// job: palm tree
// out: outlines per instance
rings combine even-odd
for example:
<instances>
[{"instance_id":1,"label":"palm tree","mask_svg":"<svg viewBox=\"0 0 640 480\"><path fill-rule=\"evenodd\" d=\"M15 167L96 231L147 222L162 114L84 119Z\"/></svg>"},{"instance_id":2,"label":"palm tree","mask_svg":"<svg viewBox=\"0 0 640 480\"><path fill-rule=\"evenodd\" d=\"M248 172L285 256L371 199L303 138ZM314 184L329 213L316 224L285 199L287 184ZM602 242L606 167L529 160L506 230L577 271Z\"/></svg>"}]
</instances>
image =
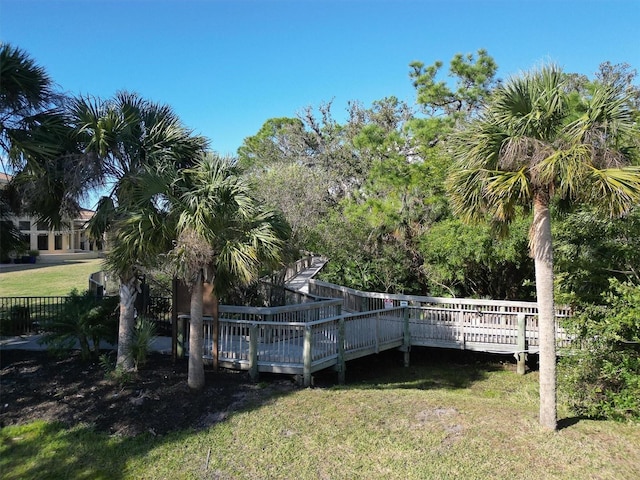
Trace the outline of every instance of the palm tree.
<instances>
[{"instance_id":1,"label":"palm tree","mask_svg":"<svg viewBox=\"0 0 640 480\"><path fill-rule=\"evenodd\" d=\"M263 264L276 265L280 263L285 241L290 233L288 227L280 215L271 210L263 209L251 195L249 183L239 176L239 171L231 160L208 154L192 168L184 170L178 183L174 183L171 202L176 221L176 241L170 256L177 275L191 287L188 384L192 390L200 390L204 385L203 346L203 283L207 282L213 285L214 304L217 308L217 298L233 284L246 284L256 279ZM215 368L217 364L218 313L214 307L214 345L212 350Z\"/></svg>"},{"instance_id":2,"label":"palm tree","mask_svg":"<svg viewBox=\"0 0 640 480\"><path fill-rule=\"evenodd\" d=\"M107 255L107 266L120 280L120 315L118 339L117 366L128 371L133 368L133 360L129 354L129 347L135 321L134 304L139 286L138 280L146 263L151 262L155 254L161 251L163 244L156 239L165 237L162 224L151 226L144 222L145 217L136 213L140 210L137 184L141 181L140 176L147 173L151 167L161 170L163 164L173 169L186 166L205 149L207 143L204 138L193 136L169 107L146 101L134 94L118 93L115 98L107 102L86 98L76 99L71 109L70 117L84 154L94 159L98 167L103 185L108 188L108 193L99 200L96 212L89 224L89 231L94 238L101 239L106 233L110 248ZM152 203L158 199L148 198Z\"/></svg>"},{"instance_id":3,"label":"palm tree","mask_svg":"<svg viewBox=\"0 0 640 480\"><path fill-rule=\"evenodd\" d=\"M60 111L57 104L61 97L54 93L52 81L44 69L38 65L25 51L6 43L1 43L0 49L0 148L3 153L1 162L9 161L11 167L22 164L24 156L48 154L55 146L48 142L42 142L42 135L51 125L50 123Z\"/></svg>"},{"instance_id":4,"label":"palm tree","mask_svg":"<svg viewBox=\"0 0 640 480\"><path fill-rule=\"evenodd\" d=\"M80 208L77 201L78 194L69 191L75 177L82 176L86 184L93 178L77 149L64 110L67 99L54 91L53 82L44 70L23 50L5 43L0 45L0 164L4 170L14 172L9 187L4 189L5 200L12 213L24 211L35 216L38 222L45 221L52 227L59 227L66 217L75 218Z\"/></svg>"},{"instance_id":5,"label":"palm tree","mask_svg":"<svg viewBox=\"0 0 640 480\"><path fill-rule=\"evenodd\" d=\"M640 200L640 168L632 165L639 140L639 133L634 123L627 94L615 85L595 84L591 93L580 100L578 108L570 108L570 97L565 85L566 76L556 66L546 66L513 78L495 90L489 104L481 115L464 128L454 139L457 163L449 180L449 189L455 213L467 220L490 219L497 224L506 225L520 213L533 209L533 218L529 234L530 254L534 258L540 338L540 422L544 427L555 430L557 425L556 390L556 341L553 284L553 254L551 230L551 204L556 199L573 204L580 202L601 207L610 215L621 215Z\"/></svg>"}]
</instances>

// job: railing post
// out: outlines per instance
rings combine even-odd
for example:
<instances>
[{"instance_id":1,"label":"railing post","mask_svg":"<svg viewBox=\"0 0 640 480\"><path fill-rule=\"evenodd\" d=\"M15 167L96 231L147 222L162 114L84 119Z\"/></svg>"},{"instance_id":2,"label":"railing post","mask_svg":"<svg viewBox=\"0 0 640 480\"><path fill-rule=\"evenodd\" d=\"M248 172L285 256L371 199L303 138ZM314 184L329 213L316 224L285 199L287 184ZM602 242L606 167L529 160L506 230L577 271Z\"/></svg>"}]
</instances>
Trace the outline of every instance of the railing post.
<instances>
[{"instance_id":1,"label":"railing post","mask_svg":"<svg viewBox=\"0 0 640 480\"><path fill-rule=\"evenodd\" d=\"M258 327L256 323L252 323L249 328L249 373L250 377L254 382L258 380L259 375L258 364Z\"/></svg>"},{"instance_id":2,"label":"railing post","mask_svg":"<svg viewBox=\"0 0 640 480\"><path fill-rule=\"evenodd\" d=\"M403 307L403 340L404 362L404 366L409 368L410 364L410 351L411 345L409 323L409 308L406 304Z\"/></svg>"},{"instance_id":3,"label":"railing post","mask_svg":"<svg viewBox=\"0 0 640 480\"><path fill-rule=\"evenodd\" d=\"M518 326L517 341L517 350L516 354L517 366L517 374L524 375L526 368L526 360L527 356L526 351L526 328L525 313L519 313L517 317Z\"/></svg>"},{"instance_id":4,"label":"railing post","mask_svg":"<svg viewBox=\"0 0 640 480\"><path fill-rule=\"evenodd\" d=\"M345 346L345 334L346 330L344 317L341 316L338 321L338 342L337 346L338 354L338 383L341 385L345 385L346 375Z\"/></svg>"},{"instance_id":5,"label":"railing post","mask_svg":"<svg viewBox=\"0 0 640 480\"><path fill-rule=\"evenodd\" d=\"M378 354L379 352L379 342L380 330L379 326L380 322L380 313L377 313L375 319L375 353Z\"/></svg>"},{"instance_id":6,"label":"railing post","mask_svg":"<svg viewBox=\"0 0 640 480\"><path fill-rule=\"evenodd\" d=\"M457 310L458 317L459 333L459 340L462 346L462 349L465 349L465 318L464 305L460 304L456 304L455 307Z\"/></svg>"},{"instance_id":7,"label":"railing post","mask_svg":"<svg viewBox=\"0 0 640 480\"><path fill-rule=\"evenodd\" d=\"M312 380L311 370L312 364L312 333L310 325L305 325L304 330L303 360L303 383L305 387L311 386Z\"/></svg>"}]
</instances>

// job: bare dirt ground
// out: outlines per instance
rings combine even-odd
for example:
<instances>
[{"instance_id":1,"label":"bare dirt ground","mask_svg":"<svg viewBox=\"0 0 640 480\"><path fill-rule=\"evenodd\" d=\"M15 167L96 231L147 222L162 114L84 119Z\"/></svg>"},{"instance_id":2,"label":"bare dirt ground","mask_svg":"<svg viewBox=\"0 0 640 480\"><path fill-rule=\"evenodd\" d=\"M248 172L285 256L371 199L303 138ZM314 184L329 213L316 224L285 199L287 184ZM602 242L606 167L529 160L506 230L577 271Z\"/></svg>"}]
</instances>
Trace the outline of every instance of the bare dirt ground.
<instances>
[{"instance_id":1,"label":"bare dirt ground","mask_svg":"<svg viewBox=\"0 0 640 480\"><path fill-rule=\"evenodd\" d=\"M82 362L76 352L65 358L57 358L43 351L3 350L0 354L0 426L22 424L39 419L62 422L69 425L86 424L106 433L131 436L146 432L156 435L189 428L204 428L224 419L232 412L299 388L290 377L270 377L258 384L251 382L246 373L224 371L217 373L206 371L206 386L202 392L192 393L187 386L187 361L173 362L170 356L157 353L151 355L147 364L127 382L120 382L108 377L98 362Z\"/></svg>"}]
</instances>

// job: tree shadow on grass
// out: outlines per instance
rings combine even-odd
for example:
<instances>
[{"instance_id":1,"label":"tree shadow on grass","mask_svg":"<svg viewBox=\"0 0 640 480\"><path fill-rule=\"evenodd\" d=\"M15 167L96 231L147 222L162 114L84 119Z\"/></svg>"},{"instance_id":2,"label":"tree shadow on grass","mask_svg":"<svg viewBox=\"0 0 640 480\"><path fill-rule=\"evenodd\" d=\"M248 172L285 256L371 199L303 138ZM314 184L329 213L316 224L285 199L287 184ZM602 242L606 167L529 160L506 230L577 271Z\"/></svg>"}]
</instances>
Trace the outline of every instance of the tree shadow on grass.
<instances>
[{"instance_id":1,"label":"tree shadow on grass","mask_svg":"<svg viewBox=\"0 0 640 480\"><path fill-rule=\"evenodd\" d=\"M583 420L593 420L595 419L585 416L573 416L575 417L570 417L559 419L557 423L557 430L561 430L569 428L577 424Z\"/></svg>"},{"instance_id":2,"label":"tree shadow on grass","mask_svg":"<svg viewBox=\"0 0 640 480\"><path fill-rule=\"evenodd\" d=\"M138 468L153 477L155 467L151 464L140 467L140 463L171 450L172 445L190 445L193 434L222 426L237 413L250 411L298 389L291 378L264 376L259 383L252 383L246 373L206 371L206 387L201 393L192 393L186 385L186 362L171 362L170 357L154 354L150 359L151 364L137 375L133 381L123 384L106 379L98 362L81 362L76 354L63 358L52 357L45 352L7 351L0 349L0 390L3 396L0 411L0 469L3 479L48 478L101 478L110 479L129 478ZM158 466L167 468L161 459ZM171 477L168 472L158 477Z\"/></svg>"},{"instance_id":3,"label":"tree shadow on grass","mask_svg":"<svg viewBox=\"0 0 640 480\"><path fill-rule=\"evenodd\" d=\"M104 382L99 366L78 363L73 359L55 360L40 352L19 354L2 351L3 386L13 389L25 387L23 393L15 394L11 408L23 426L0 429L0 469L5 479L42 478L65 478L119 479L131 477L138 468L154 476L154 460L159 468L171 469L171 462L162 457L175 448L187 448L199 463L189 470L206 476L205 459L213 445L203 444L196 432L220 428L237 414L251 411L298 390L290 376L261 375L259 384L250 382L246 373L207 373L206 389L198 395L186 391L186 367L184 363L170 364L161 356L152 357L157 363L133 385L121 388ZM403 353L394 350L348 362L345 388L383 389L464 389L486 378L490 372L504 369L506 357L437 349L415 348L411 353L411 367L403 367ZM328 370L316 374L316 387L338 387L336 372ZM11 424L8 411L3 411L2 420ZM25 420L25 411L33 409L34 414ZM50 422L33 420L46 417ZM157 473L158 478L170 473Z\"/></svg>"},{"instance_id":4,"label":"tree shadow on grass","mask_svg":"<svg viewBox=\"0 0 640 480\"><path fill-rule=\"evenodd\" d=\"M504 364L509 362L509 356L492 355L469 351L425 348L412 348L409 367L404 367L404 354L396 350L390 350L374 355L347 362L346 383L348 387L387 389L464 389L486 378L488 372L503 370ZM325 371L316 377L316 385L329 386L331 382Z\"/></svg>"}]
</instances>

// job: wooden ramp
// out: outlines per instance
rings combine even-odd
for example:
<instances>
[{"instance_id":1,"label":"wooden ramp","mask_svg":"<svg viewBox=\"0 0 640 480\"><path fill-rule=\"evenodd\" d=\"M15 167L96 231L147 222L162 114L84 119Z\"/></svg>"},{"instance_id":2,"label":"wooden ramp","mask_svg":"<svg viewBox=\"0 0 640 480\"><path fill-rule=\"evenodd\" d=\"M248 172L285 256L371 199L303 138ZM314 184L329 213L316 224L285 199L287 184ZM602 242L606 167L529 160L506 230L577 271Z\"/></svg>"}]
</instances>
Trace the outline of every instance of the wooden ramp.
<instances>
[{"instance_id":1,"label":"wooden ramp","mask_svg":"<svg viewBox=\"0 0 640 480\"><path fill-rule=\"evenodd\" d=\"M219 363L222 367L249 371L256 379L260 372L267 372L300 375L306 385L310 385L313 373L328 368L336 369L342 382L347 361L391 349L400 349L405 352L405 364L409 364L409 354L412 346L464 349L495 353L521 355L538 352L537 317L535 313L461 309L455 309L447 306L429 307L406 305L365 312L342 314L342 299L329 299L298 305L267 308L232 307L220 306ZM211 318L205 318L205 343L202 354L207 359L212 359L213 331ZM570 339L559 326L558 347L568 346ZM183 338L188 338L187 331Z\"/></svg>"},{"instance_id":2,"label":"wooden ramp","mask_svg":"<svg viewBox=\"0 0 640 480\"><path fill-rule=\"evenodd\" d=\"M262 372L301 375L305 385L310 385L313 373L328 368L334 368L343 382L347 361L391 349L400 349L405 352L405 365L409 364L409 354L412 346L461 349L515 355L523 373L526 353L539 353L537 306L536 302L517 302L399 295L365 292L314 280L314 276L327 261L322 257L308 255L287 270L286 283L298 304L264 308L220 306L218 361L220 366L233 369L248 370L255 379ZM567 307L558 307L556 314L557 346L561 348L569 345L571 339L560 325L560 321L572 313ZM211 318L205 317L203 358L213 359L213 327ZM177 351L185 354L187 346L184 341L188 336L188 314L178 317Z\"/></svg>"}]
</instances>

